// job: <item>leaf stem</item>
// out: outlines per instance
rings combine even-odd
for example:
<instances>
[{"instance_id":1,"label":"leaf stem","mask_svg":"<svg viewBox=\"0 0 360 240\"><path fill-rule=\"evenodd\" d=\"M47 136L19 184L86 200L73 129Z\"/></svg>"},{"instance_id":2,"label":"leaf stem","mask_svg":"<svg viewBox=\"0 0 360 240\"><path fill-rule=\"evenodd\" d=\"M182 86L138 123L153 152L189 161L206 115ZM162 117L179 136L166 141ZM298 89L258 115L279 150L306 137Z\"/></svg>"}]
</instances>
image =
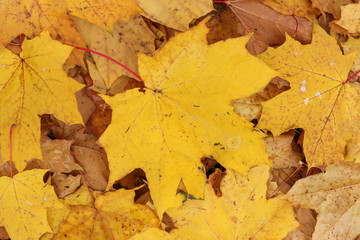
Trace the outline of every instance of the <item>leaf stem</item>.
<instances>
[{"instance_id":1,"label":"leaf stem","mask_svg":"<svg viewBox=\"0 0 360 240\"><path fill-rule=\"evenodd\" d=\"M85 48L79 47L73 45L67 44L63 44L66 45L71 46L77 49L85 51L96 54L97 55L101 56L115 63L123 68L134 76L141 81L144 82L140 76L130 69L124 65L112 58L108 56L103 54L96 51Z\"/></svg>"},{"instance_id":2,"label":"leaf stem","mask_svg":"<svg viewBox=\"0 0 360 240\"><path fill-rule=\"evenodd\" d=\"M86 186L87 189L92 199L94 205L95 207L95 199L89 187L83 174L82 171L79 171L85 186ZM75 163L77 163L76 159L72 152L70 150L70 155L71 155Z\"/></svg>"},{"instance_id":3,"label":"leaf stem","mask_svg":"<svg viewBox=\"0 0 360 240\"><path fill-rule=\"evenodd\" d=\"M295 16L294 14L290 15L295 19L296 23L296 28L293 34L293 36L295 36L298 30L298 25L299 25L298 21Z\"/></svg>"},{"instance_id":4,"label":"leaf stem","mask_svg":"<svg viewBox=\"0 0 360 240\"><path fill-rule=\"evenodd\" d=\"M345 84L355 77L359 72L360 74L360 70L358 71L352 76L344 82L342 83Z\"/></svg>"},{"instance_id":5,"label":"leaf stem","mask_svg":"<svg viewBox=\"0 0 360 240\"><path fill-rule=\"evenodd\" d=\"M222 3L228 5L230 4L229 1L223 0L215 0L212 2L217 3Z\"/></svg>"},{"instance_id":6,"label":"leaf stem","mask_svg":"<svg viewBox=\"0 0 360 240\"><path fill-rule=\"evenodd\" d=\"M22 46L22 41L23 43L22 39L22 35L21 33L19 37L20 41L20 43L21 53L23 51Z\"/></svg>"},{"instance_id":7,"label":"leaf stem","mask_svg":"<svg viewBox=\"0 0 360 240\"><path fill-rule=\"evenodd\" d=\"M13 174L12 159L12 136L13 126L14 128L16 124L12 124L10 128L10 145L9 143L10 151L10 172L11 178L13 178Z\"/></svg>"}]
</instances>

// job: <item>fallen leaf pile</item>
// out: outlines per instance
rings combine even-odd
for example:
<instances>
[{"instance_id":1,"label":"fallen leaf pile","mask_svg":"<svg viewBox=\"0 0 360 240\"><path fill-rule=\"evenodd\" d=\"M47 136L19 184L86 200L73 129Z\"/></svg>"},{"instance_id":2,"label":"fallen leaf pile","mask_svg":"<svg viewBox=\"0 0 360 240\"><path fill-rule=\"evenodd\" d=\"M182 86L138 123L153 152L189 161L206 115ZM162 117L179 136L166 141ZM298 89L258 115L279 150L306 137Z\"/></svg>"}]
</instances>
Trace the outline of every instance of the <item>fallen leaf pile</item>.
<instances>
[{"instance_id":1,"label":"fallen leaf pile","mask_svg":"<svg viewBox=\"0 0 360 240\"><path fill-rule=\"evenodd\" d=\"M360 76L360 2L348 0L228 0L222 1L200 0L149 0L61 1L0 1L0 115L0 239L213 239L358 239L360 235L359 185L360 159Z\"/></svg>"}]
</instances>

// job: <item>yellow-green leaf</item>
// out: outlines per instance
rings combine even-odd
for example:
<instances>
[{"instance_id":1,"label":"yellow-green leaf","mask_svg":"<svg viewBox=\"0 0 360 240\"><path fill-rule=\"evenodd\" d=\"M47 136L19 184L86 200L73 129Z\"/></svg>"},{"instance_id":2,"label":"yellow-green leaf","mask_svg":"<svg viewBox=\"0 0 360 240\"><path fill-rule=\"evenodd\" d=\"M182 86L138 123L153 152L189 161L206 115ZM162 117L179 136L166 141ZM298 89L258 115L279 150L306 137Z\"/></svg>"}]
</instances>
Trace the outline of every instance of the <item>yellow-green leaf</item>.
<instances>
[{"instance_id":1,"label":"yellow-green leaf","mask_svg":"<svg viewBox=\"0 0 360 240\"><path fill-rule=\"evenodd\" d=\"M71 52L72 47L65 46L58 42L51 39L48 33L44 32L41 36L32 40L26 40L23 42L22 51L19 57L7 49L0 50L0 116L0 141L2 162L8 161L10 157L10 127L14 124L12 139L12 149L13 157L17 170L22 171L26 165L26 161L35 158L42 159L40 145L40 120L39 116L46 113L53 114L58 118L68 123L82 123L82 118L78 111L75 92L81 88L81 84L68 77L61 67Z\"/></svg>"},{"instance_id":2,"label":"yellow-green leaf","mask_svg":"<svg viewBox=\"0 0 360 240\"><path fill-rule=\"evenodd\" d=\"M250 167L263 163L269 164L265 151L262 133L252 130L252 124L237 116L230 105L232 99L247 96L262 89L276 73L259 60L248 53L245 47L248 37L232 39L209 46L206 41L207 27L203 23L186 32L178 35L171 40L152 57L141 55L139 59L139 69L146 86L145 93L139 92L137 88L112 97L104 96L105 101L110 104L113 110L112 122L100 139L108 154L110 174L109 187L117 180L137 168L143 169L149 182L150 192L159 216L169 207L179 206L182 197L176 197L176 189L182 178L189 193L198 198L202 198L205 179L204 169L199 159L204 156L212 157L225 166L246 174Z\"/></svg>"}]
</instances>

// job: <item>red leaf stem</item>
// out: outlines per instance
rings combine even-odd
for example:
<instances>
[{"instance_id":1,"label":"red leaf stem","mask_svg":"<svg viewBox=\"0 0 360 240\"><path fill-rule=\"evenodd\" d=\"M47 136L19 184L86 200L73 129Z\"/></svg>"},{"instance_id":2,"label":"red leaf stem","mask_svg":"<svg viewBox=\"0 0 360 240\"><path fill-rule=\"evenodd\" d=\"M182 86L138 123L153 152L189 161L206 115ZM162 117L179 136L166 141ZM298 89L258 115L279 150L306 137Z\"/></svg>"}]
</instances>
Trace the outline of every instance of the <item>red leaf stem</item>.
<instances>
[{"instance_id":1,"label":"red leaf stem","mask_svg":"<svg viewBox=\"0 0 360 240\"><path fill-rule=\"evenodd\" d=\"M9 143L10 147L9 145L10 149L10 172L11 178L13 178L13 174L12 161L12 136L13 126L14 128L16 124L12 124L12 126L10 128L10 145Z\"/></svg>"},{"instance_id":2,"label":"red leaf stem","mask_svg":"<svg viewBox=\"0 0 360 240\"><path fill-rule=\"evenodd\" d=\"M295 36L298 30L298 25L299 25L298 21L295 16L294 14L290 15L293 17L296 22L296 28L293 34L293 36Z\"/></svg>"},{"instance_id":3,"label":"red leaf stem","mask_svg":"<svg viewBox=\"0 0 360 240\"><path fill-rule=\"evenodd\" d=\"M77 49L85 51L90 52L103 57L115 63L123 68L134 76L141 81L144 82L140 76L130 69L124 65L112 58L108 56L90 49L79 47L68 44L63 44L66 45L71 46Z\"/></svg>"},{"instance_id":4,"label":"red leaf stem","mask_svg":"<svg viewBox=\"0 0 360 240\"><path fill-rule=\"evenodd\" d=\"M348 82L352 79L359 73L360 73L360 70L358 71L352 76L344 82L342 83L344 84Z\"/></svg>"}]
</instances>

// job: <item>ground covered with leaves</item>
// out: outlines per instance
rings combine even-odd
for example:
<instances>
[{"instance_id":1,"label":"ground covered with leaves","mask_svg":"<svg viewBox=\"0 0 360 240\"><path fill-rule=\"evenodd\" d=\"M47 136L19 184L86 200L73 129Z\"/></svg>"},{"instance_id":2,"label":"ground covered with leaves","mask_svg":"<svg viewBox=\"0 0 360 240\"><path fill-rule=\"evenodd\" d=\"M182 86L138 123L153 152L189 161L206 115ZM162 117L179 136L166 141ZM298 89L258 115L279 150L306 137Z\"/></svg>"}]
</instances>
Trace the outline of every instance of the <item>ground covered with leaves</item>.
<instances>
[{"instance_id":1,"label":"ground covered with leaves","mask_svg":"<svg viewBox=\"0 0 360 240\"><path fill-rule=\"evenodd\" d=\"M355 0L227 0L223 1L199 0L130 0L47 1L30 0L26 1L0 1L0 178L0 239L273 239L359 239L360 233L360 76L360 3Z\"/></svg>"}]
</instances>

